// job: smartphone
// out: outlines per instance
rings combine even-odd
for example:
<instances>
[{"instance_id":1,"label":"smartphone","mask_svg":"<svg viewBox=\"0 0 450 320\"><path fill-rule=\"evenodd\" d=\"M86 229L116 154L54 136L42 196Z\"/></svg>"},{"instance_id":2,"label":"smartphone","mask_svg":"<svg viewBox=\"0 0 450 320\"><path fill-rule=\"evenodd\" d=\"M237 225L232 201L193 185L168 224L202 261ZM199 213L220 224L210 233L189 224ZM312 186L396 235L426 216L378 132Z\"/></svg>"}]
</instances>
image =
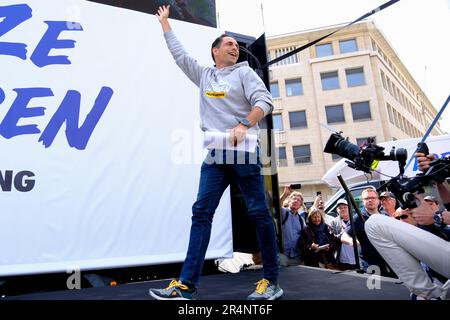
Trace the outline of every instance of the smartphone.
<instances>
[{"instance_id":1,"label":"smartphone","mask_svg":"<svg viewBox=\"0 0 450 320\"><path fill-rule=\"evenodd\" d=\"M292 189L301 189L301 184L291 184L290 187Z\"/></svg>"},{"instance_id":2,"label":"smartphone","mask_svg":"<svg viewBox=\"0 0 450 320\"><path fill-rule=\"evenodd\" d=\"M321 191L317 191L316 194L316 196L321 196L322 194L322 192Z\"/></svg>"}]
</instances>

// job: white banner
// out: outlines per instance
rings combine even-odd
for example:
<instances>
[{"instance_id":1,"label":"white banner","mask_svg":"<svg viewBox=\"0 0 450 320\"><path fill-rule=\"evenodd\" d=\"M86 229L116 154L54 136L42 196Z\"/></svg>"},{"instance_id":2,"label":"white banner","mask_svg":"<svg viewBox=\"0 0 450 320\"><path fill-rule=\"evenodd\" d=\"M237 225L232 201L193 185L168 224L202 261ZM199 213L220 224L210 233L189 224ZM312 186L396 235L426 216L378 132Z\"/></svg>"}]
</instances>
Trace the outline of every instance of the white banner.
<instances>
[{"instance_id":1,"label":"white banner","mask_svg":"<svg viewBox=\"0 0 450 320\"><path fill-rule=\"evenodd\" d=\"M179 262L184 260L188 242L191 220L191 207L196 198L200 167L204 152L198 114L198 90L177 67L165 45L160 24L155 16L80 0L2 0L0 4L0 179L1 189L0 276L64 271L78 266L81 270ZM172 27L189 52L202 64L211 65L210 44L219 34L219 30L179 21L172 21ZM228 257L232 254L231 210L228 191L216 212L207 258Z\"/></svg>"}]
</instances>

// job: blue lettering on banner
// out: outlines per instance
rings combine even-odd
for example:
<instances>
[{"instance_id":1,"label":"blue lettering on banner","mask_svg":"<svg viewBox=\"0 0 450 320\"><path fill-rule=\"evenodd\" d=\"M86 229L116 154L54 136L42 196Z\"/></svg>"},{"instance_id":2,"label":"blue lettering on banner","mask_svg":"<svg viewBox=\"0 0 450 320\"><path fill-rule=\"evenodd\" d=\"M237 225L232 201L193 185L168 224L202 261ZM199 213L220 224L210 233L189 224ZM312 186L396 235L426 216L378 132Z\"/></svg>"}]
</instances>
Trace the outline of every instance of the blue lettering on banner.
<instances>
[{"instance_id":1,"label":"blue lettering on banner","mask_svg":"<svg viewBox=\"0 0 450 320\"><path fill-rule=\"evenodd\" d=\"M0 88L0 104L4 101L5 97L5 95L4 91Z\"/></svg>"},{"instance_id":2,"label":"blue lettering on banner","mask_svg":"<svg viewBox=\"0 0 450 320\"><path fill-rule=\"evenodd\" d=\"M75 40L59 40L58 38L59 34L63 31L83 31L80 24L77 28L73 28L73 24L70 24L66 21L44 21L48 25L48 29L37 46L34 52L30 58L36 66L43 68L42 67L53 64L71 64L71 63L67 56L48 56L51 49L75 48Z\"/></svg>"},{"instance_id":3,"label":"blue lettering on banner","mask_svg":"<svg viewBox=\"0 0 450 320\"><path fill-rule=\"evenodd\" d=\"M87 115L83 124L79 127L81 96L80 92L73 90L68 90L60 105L51 118L38 140L47 148L51 146L57 134L64 123L66 124L66 137L70 146L80 150L85 149L93 131L101 118L111 99L114 91L110 87L103 86L98 95L91 110ZM42 106L34 107L29 107L30 101L36 98L50 97L54 95L51 88L39 87L32 88L17 88L12 90L18 94L0 125L0 135L7 139L20 135L38 134L42 132L36 124L18 125L20 119L44 116L46 108ZM68 39L58 39L62 31L84 31L80 23L63 21L44 21L48 27L45 33L40 40L30 58L34 65L41 68L51 65L70 65L71 61L68 56L62 55L49 56L51 49L68 49L75 48L75 41ZM26 3L7 6L0 6L0 21L0 38L4 35L32 17L32 9ZM27 60L27 45L23 43L0 42L0 55L7 55L17 57L23 60ZM4 103L6 96L4 90L0 87L0 104Z\"/></svg>"},{"instance_id":4,"label":"blue lettering on banner","mask_svg":"<svg viewBox=\"0 0 450 320\"><path fill-rule=\"evenodd\" d=\"M108 87L103 87L100 92L92 108L81 127L78 128L81 99L81 94L74 90L69 90L62 102L38 140L43 143L46 148L50 147L56 135L65 121L66 123L66 136L70 146L80 150L85 149L91 135L107 106L113 94L113 90ZM54 96L52 90L48 88L23 88L14 90L18 95L0 125L0 135L9 140L16 135L36 134L41 132L36 124L18 126L17 124L21 118L39 117L45 114L45 107L40 107L26 108L33 98Z\"/></svg>"},{"instance_id":5,"label":"blue lettering on banner","mask_svg":"<svg viewBox=\"0 0 450 320\"><path fill-rule=\"evenodd\" d=\"M24 4L15 5L7 6L0 7L0 17L4 18L0 25L0 37L15 28L20 24L32 17L32 10L28 5ZM18 43L0 42L0 55L9 55L17 57L23 60L26 60L27 49L26 48L26 44L22 43Z\"/></svg>"},{"instance_id":6,"label":"blue lettering on banner","mask_svg":"<svg viewBox=\"0 0 450 320\"><path fill-rule=\"evenodd\" d=\"M75 41L68 39L57 39L62 31L83 31L82 27L79 23L64 21L44 21L48 26L47 30L38 44L30 58L35 65L41 68L48 65L61 64L59 65L72 64L67 56L48 56L49 52L53 49L66 49L75 47ZM0 7L0 17L4 18L0 25L0 37L4 35L15 28L19 25L32 17L32 9L25 4ZM0 42L0 55L8 55L17 57L26 61L27 49L27 45L23 43L18 43Z\"/></svg>"},{"instance_id":7,"label":"blue lettering on banner","mask_svg":"<svg viewBox=\"0 0 450 320\"><path fill-rule=\"evenodd\" d=\"M80 150L85 148L94 129L100 119L110 100L113 94L113 90L107 87L103 87L98 96L91 111L87 116L82 126L78 128L80 105L81 96L79 92L72 90L67 93L66 96L39 139L46 147L50 146L63 123L66 122L66 136L70 146Z\"/></svg>"},{"instance_id":8,"label":"blue lettering on banner","mask_svg":"<svg viewBox=\"0 0 450 320\"><path fill-rule=\"evenodd\" d=\"M50 88L22 88L13 90L17 92L17 96L15 100L0 125L0 135L8 139L18 135L40 133L40 131L37 127L37 125L31 125L17 126L19 119L23 118L36 117L44 115L45 107L26 108L31 99L41 97L54 96Z\"/></svg>"}]
</instances>

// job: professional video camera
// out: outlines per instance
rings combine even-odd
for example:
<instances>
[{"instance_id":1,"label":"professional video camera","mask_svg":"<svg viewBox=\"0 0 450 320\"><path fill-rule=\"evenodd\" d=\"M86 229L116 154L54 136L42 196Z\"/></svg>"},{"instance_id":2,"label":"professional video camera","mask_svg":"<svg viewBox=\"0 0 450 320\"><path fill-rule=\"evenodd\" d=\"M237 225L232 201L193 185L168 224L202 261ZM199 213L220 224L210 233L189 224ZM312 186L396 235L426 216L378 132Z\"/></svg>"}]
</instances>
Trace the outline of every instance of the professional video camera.
<instances>
[{"instance_id":1,"label":"professional video camera","mask_svg":"<svg viewBox=\"0 0 450 320\"><path fill-rule=\"evenodd\" d=\"M404 168L406 164L407 156L407 150L402 148L397 148L393 147L388 156L383 152L384 148L375 144L373 140L369 138L365 143L360 146L353 144L347 140L339 133L332 133L325 147L324 152L337 154L351 161L345 161L351 168L369 173L375 169L379 161L387 160L398 161L400 174L398 176L391 179L384 185L393 193L399 201L403 209L409 208L410 209L417 207L415 193L424 193L423 187L427 185L432 181L439 183L444 182L447 177L450 177L450 157L442 159L435 160L430 163L430 168L423 174L418 174L412 178L408 178L404 176ZM429 154L428 148L425 143L419 143L416 152L420 152L425 154Z\"/></svg>"},{"instance_id":2,"label":"professional video camera","mask_svg":"<svg viewBox=\"0 0 450 320\"><path fill-rule=\"evenodd\" d=\"M395 149L395 147L393 147L388 156L383 153L384 148L375 144L373 138L368 138L366 142L360 146L354 144L343 138L340 133L333 133L330 137L325 147L324 152L335 154L339 155L350 160L346 162L351 168L369 173L374 170L379 160L389 160L398 161L402 171L406 163L407 155L407 150L402 148ZM405 172L401 172L402 175Z\"/></svg>"}]
</instances>

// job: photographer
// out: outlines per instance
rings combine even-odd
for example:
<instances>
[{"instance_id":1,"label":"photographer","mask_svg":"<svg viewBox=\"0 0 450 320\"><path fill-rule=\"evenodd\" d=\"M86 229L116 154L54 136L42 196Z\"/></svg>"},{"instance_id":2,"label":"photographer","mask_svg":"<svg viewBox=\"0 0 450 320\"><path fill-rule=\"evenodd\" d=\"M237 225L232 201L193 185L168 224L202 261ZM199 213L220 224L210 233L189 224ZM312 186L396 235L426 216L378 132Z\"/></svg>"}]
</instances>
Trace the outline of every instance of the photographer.
<instances>
[{"instance_id":1,"label":"photographer","mask_svg":"<svg viewBox=\"0 0 450 320\"><path fill-rule=\"evenodd\" d=\"M412 293L423 299L450 299L450 281L447 280L443 286L432 282L420 262L425 263L432 269L448 279L450 276L450 242L440 233L436 235L429 230L425 230L382 215L373 215L366 223L366 230L369 240L397 274L399 278ZM420 224L428 220L431 215L435 218L435 225L439 224L440 231L444 227L448 216L447 210L440 216L434 212L426 202L422 201L420 205L412 210L412 215L415 221ZM443 204L450 204L450 188L446 181L436 185ZM426 172L430 166L433 156L426 156L422 153L416 153L419 170Z\"/></svg>"},{"instance_id":2,"label":"photographer","mask_svg":"<svg viewBox=\"0 0 450 320\"><path fill-rule=\"evenodd\" d=\"M424 206L422 210L416 210L413 215L413 216L417 223L423 227L424 229L445 239L450 240L450 227L448 227L449 213L447 210L439 210L439 202L434 196L427 196L422 200L430 206L428 207ZM434 159L434 155L426 155L422 153L415 153L418 163L418 169L425 172L430 168L430 164ZM442 183L438 183L436 184L439 195L444 204L450 204L450 187L445 179Z\"/></svg>"},{"instance_id":3,"label":"photographer","mask_svg":"<svg viewBox=\"0 0 450 320\"><path fill-rule=\"evenodd\" d=\"M415 155L417 159L418 165L418 169L423 172L426 172L430 167L430 163L435 160L433 154L426 155L422 153L416 153ZM442 183L438 183L437 185L437 189L439 193L441 199L444 204L450 204L450 187L446 180Z\"/></svg>"}]
</instances>

